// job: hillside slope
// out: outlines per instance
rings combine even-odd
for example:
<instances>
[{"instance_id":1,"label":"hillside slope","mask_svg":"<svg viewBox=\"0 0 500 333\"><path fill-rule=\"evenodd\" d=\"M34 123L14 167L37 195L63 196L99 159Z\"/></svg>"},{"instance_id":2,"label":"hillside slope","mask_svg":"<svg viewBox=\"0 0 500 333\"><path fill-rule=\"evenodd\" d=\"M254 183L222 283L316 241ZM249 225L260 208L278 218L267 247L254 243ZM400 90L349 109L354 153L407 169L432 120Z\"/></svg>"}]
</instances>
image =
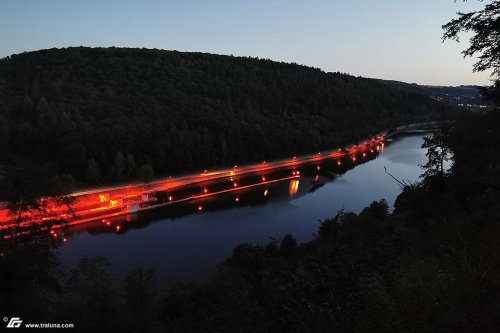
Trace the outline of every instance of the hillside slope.
<instances>
[{"instance_id":1,"label":"hillside slope","mask_svg":"<svg viewBox=\"0 0 500 333\"><path fill-rule=\"evenodd\" d=\"M42 164L49 164L56 173L70 173L80 181L88 183L111 182L134 178L139 170L151 165L157 175L286 156L342 145L393 125L443 117L446 112L444 106L418 94L398 90L376 81L337 73L326 73L314 68L251 58L143 49L105 48L78 48L44 50L14 55L0 60L0 144L1 164L8 165L20 158Z\"/></svg>"},{"instance_id":2,"label":"hillside slope","mask_svg":"<svg viewBox=\"0 0 500 333\"><path fill-rule=\"evenodd\" d=\"M438 86L418 85L414 83L409 83L391 80L378 80L381 82L399 90L411 93L415 93L427 96L449 105L457 106L471 110L481 109L481 105L488 107L490 109L496 106L496 102L489 95L487 87L476 86L472 85L450 86Z\"/></svg>"}]
</instances>

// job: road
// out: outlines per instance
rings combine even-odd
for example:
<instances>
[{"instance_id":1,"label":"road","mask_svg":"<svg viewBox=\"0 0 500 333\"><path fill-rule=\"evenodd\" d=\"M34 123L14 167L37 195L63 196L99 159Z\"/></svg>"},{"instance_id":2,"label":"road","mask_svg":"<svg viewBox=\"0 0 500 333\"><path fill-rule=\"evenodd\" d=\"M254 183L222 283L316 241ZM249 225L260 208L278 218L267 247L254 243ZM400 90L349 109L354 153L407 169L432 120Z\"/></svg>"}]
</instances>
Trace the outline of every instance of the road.
<instances>
[{"instance_id":1,"label":"road","mask_svg":"<svg viewBox=\"0 0 500 333\"><path fill-rule=\"evenodd\" d=\"M337 159L337 163L346 158L350 158L354 163L357 159L365 157L367 149L372 152L384 148L384 133L360 144L344 149L338 149L269 162L264 161L258 164L232 167L228 169L214 170L206 170L202 173L158 180L147 184L139 183L109 187L104 187L80 191L72 194L76 201L72 207L76 215L71 214L67 207L54 205L52 197L41 200L51 208L56 217L64 218L70 224L78 224L122 215L133 214L138 210L151 209L162 206L215 195L230 191L237 191L250 186L257 186L282 180L282 179L267 179L266 174L279 169L290 169L291 175L283 179L300 178L299 167L306 164L320 163L325 160ZM185 187L202 186L204 192L197 195L175 197L176 192ZM0 205L0 229L13 227L14 225L7 215L6 205ZM204 184L222 182L233 182L230 188L210 193ZM253 175L260 175L262 179L258 183L244 186L238 185L238 180ZM168 202L157 203L155 195L159 192L167 193ZM28 212L25 224L33 222L37 217L30 217Z\"/></svg>"}]
</instances>

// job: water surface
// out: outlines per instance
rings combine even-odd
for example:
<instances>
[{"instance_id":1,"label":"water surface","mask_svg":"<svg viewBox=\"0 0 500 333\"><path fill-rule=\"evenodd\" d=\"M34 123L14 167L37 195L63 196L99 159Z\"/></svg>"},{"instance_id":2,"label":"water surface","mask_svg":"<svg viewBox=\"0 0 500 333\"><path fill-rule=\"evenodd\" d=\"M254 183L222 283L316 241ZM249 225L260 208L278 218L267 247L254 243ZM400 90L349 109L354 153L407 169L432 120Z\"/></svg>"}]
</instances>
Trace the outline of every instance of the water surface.
<instances>
[{"instance_id":1,"label":"water surface","mask_svg":"<svg viewBox=\"0 0 500 333\"><path fill-rule=\"evenodd\" d=\"M400 192L399 184L384 172L384 166L396 178L407 181L416 181L421 172L419 165L426 164L425 150L421 148L424 139L422 134L397 138L386 145L383 153L337 176L334 165L322 165L318 172L315 167L303 169L300 181L285 181L272 186L262 187L242 193L234 193L192 204L177 211L163 210L147 217L140 216L118 233L113 229L102 231L103 226L96 227L88 226L80 228L69 239L68 243L59 250L62 263L72 267L80 256L87 255L98 255L107 257L111 261L113 274L119 278L125 276L130 269L140 266L156 270L158 279L164 287L181 282L200 282L212 274L216 266L229 257L235 246L244 242L262 244L267 244L271 238L280 238L290 233L300 242L312 240L321 220L332 217L341 209L358 212L373 201L385 198L391 206ZM199 213L195 207L202 204L205 209Z\"/></svg>"}]
</instances>

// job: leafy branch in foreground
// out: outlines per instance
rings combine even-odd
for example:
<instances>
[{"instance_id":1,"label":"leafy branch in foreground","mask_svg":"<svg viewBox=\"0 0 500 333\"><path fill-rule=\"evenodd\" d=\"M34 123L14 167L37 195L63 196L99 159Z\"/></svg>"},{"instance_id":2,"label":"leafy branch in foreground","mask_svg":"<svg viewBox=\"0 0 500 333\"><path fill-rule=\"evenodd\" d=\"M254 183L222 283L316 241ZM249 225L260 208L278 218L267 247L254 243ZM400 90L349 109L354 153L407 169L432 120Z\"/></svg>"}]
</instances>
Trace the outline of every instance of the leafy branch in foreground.
<instances>
[{"instance_id":1,"label":"leafy branch in foreground","mask_svg":"<svg viewBox=\"0 0 500 333\"><path fill-rule=\"evenodd\" d=\"M457 13L458 17L454 19L442 26L444 32L443 37L443 41L450 39L460 42L459 35L463 32L469 32L474 33L469 40L470 46L461 53L466 57L471 57L477 55L479 60L475 63L473 68L475 72L484 71L490 69L492 70L492 75L495 79L495 86L499 89L500 81L500 1L496 0L487 2L483 9L466 13Z\"/></svg>"},{"instance_id":2,"label":"leafy branch in foreground","mask_svg":"<svg viewBox=\"0 0 500 333\"><path fill-rule=\"evenodd\" d=\"M72 206L76 200L71 194L74 187L74 177L67 175L55 176L48 166L41 166L25 161L18 161L13 167L9 168L0 181L0 201L4 202L8 211L8 228L3 228L2 234L14 236L24 233L33 233L44 230L55 224L64 225L69 217L76 215Z\"/></svg>"}]
</instances>

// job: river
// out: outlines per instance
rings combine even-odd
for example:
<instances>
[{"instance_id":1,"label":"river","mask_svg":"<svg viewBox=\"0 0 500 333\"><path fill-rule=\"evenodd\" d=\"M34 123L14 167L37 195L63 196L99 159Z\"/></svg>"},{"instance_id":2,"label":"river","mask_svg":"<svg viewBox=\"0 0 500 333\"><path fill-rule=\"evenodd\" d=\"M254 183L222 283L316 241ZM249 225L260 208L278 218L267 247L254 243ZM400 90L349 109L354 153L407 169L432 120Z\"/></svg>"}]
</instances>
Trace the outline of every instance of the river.
<instances>
[{"instance_id":1,"label":"river","mask_svg":"<svg viewBox=\"0 0 500 333\"><path fill-rule=\"evenodd\" d=\"M64 246L58 250L60 261L67 266L74 266L79 257L97 255L106 257L110 260L112 273L118 278L123 278L131 268L142 267L155 269L160 286L167 287L176 283L199 282L206 280L213 273L217 266L230 256L235 246L242 243L267 244L273 238L280 238L289 233L301 243L311 240L318 228L319 221L334 216L341 209L358 212L375 200L385 198L391 206L401 190L395 180L385 173L384 168L397 178L406 181L417 181L421 171L419 166L426 163L425 150L421 148L424 134L414 134L396 138L386 144L384 151L368 158L352 168L339 172L332 163L302 169L300 180L289 180L239 193L232 193L183 207L157 212L151 216L140 216L124 225L121 230L107 228L102 225L86 225L75 229ZM194 209L202 206L203 210Z\"/></svg>"}]
</instances>

